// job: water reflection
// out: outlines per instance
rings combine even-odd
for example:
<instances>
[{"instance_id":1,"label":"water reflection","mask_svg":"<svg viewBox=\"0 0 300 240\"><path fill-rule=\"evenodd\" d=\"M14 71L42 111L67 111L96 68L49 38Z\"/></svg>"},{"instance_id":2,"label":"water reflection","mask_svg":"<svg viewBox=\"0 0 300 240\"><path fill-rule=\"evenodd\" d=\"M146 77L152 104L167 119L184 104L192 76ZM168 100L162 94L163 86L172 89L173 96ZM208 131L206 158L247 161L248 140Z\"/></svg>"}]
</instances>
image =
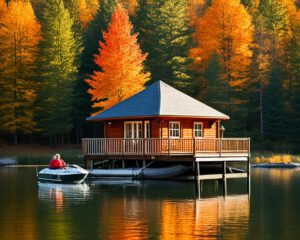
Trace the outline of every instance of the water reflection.
<instances>
[{"instance_id":1,"label":"water reflection","mask_svg":"<svg viewBox=\"0 0 300 240\"><path fill-rule=\"evenodd\" d=\"M255 169L252 174L252 176L256 179L265 180L269 179L270 180L272 184L282 185L282 183L288 183L293 182L291 181L299 176L300 176L300 169L296 168L294 169Z\"/></svg>"},{"instance_id":2,"label":"water reflection","mask_svg":"<svg viewBox=\"0 0 300 240\"><path fill-rule=\"evenodd\" d=\"M104 236L109 236L109 239L147 239L156 236L156 239L195 239L195 237L202 239L219 239L221 234L229 239L242 239L246 237L249 227L250 203L248 194L238 195L228 195L225 199L224 196L200 199L195 199L194 183L178 182L154 181L140 182L140 181L114 182L100 181L94 184L94 188L101 187L102 205L98 210L99 216L99 236L100 240Z\"/></svg>"},{"instance_id":3,"label":"water reflection","mask_svg":"<svg viewBox=\"0 0 300 240\"><path fill-rule=\"evenodd\" d=\"M45 183L39 183L38 186L38 196L39 200L43 200L47 201L52 202L54 203L57 211L62 211L64 206L64 203L67 203L71 202L78 203L83 202L90 198L90 187L86 184L65 184Z\"/></svg>"},{"instance_id":4,"label":"water reflection","mask_svg":"<svg viewBox=\"0 0 300 240\"><path fill-rule=\"evenodd\" d=\"M95 181L80 185L67 185L42 183L38 185L35 176L35 169L4 169L0 171L0 184L1 197L0 202L0 239L30 239L162 239L258 239L264 230L269 234L279 228L277 223L274 227L274 221L279 222L289 230L290 234L272 234L273 238L278 235L283 239L290 239L297 229L293 232L293 224L298 218L300 194L295 194L300 182L300 174L296 175L288 184L282 181L282 185L271 185L274 181L270 179L270 175L258 175L254 172L253 189L250 212L250 202L245 187L246 182L237 181L228 183L228 195L224 198L222 182L204 182L200 199L196 197L196 191L194 182L175 181L137 181L125 180L119 181L107 180ZM283 209L283 201L288 202Z\"/></svg>"}]
</instances>

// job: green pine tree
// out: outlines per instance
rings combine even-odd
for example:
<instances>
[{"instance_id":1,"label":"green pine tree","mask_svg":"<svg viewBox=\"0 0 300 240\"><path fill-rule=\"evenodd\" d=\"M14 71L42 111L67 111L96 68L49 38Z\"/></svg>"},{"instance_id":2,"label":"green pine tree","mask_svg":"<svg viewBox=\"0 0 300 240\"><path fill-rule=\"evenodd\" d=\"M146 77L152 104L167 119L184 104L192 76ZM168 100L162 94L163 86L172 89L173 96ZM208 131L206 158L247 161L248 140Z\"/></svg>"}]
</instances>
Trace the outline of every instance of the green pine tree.
<instances>
[{"instance_id":1,"label":"green pine tree","mask_svg":"<svg viewBox=\"0 0 300 240\"><path fill-rule=\"evenodd\" d=\"M272 67L270 78L270 83L268 87L265 92L264 112L265 130L265 138L272 140L282 140L286 137L286 133L285 129L287 129L286 122L287 124L287 117L286 112L284 106L283 83L282 84L283 72L275 62Z\"/></svg>"},{"instance_id":2,"label":"green pine tree","mask_svg":"<svg viewBox=\"0 0 300 240\"><path fill-rule=\"evenodd\" d=\"M195 92L194 77L190 67L191 61L188 56L188 52L192 42L191 35L192 31L189 25L189 21L187 17L187 7L188 1L184 0L161 0L157 1L151 0L144 0L140 2L140 8L134 21L138 32L140 33L139 37L143 52L148 52L148 57L146 61L147 70L151 72L152 78L151 82L161 80L185 92L193 95Z\"/></svg>"},{"instance_id":3,"label":"green pine tree","mask_svg":"<svg viewBox=\"0 0 300 240\"><path fill-rule=\"evenodd\" d=\"M222 66L220 62L220 56L214 54L211 58L206 69L203 74L203 79L205 87L204 86L201 88L205 89L206 95L204 99L204 103L205 102L211 106L221 111L226 111L227 108L228 110L229 96L229 87L227 81L224 80L222 76L223 76L223 71Z\"/></svg>"},{"instance_id":4,"label":"green pine tree","mask_svg":"<svg viewBox=\"0 0 300 240\"><path fill-rule=\"evenodd\" d=\"M39 96L39 107L40 111L38 117L41 130L47 136L54 137L60 134L68 133L72 127L72 119L74 83L76 79L76 75L78 71L77 53L78 45L77 47L76 37L73 31L73 21L67 9L65 9L64 4L62 0L49 0L46 4L42 18L42 29L43 39L40 46L40 55L39 66L41 83L41 92Z\"/></svg>"},{"instance_id":5,"label":"green pine tree","mask_svg":"<svg viewBox=\"0 0 300 240\"><path fill-rule=\"evenodd\" d=\"M294 140L300 141L300 21L293 23L292 30L293 34L287 46L287 59L289 60L287 66L287 70L288 74L287 78L289 79L288 89L288 93L290 102L291 110L289 116L289 121L290 125L289 129L291 129L290 136L292 136Z\"/></svg>"}]
</instances>

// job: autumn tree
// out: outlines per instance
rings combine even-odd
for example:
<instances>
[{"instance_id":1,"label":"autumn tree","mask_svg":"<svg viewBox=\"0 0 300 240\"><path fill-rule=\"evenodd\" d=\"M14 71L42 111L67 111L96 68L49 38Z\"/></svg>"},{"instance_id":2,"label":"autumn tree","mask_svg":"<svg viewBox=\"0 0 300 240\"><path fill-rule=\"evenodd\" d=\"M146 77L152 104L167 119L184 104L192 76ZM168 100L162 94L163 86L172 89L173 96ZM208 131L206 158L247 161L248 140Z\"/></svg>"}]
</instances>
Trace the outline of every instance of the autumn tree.
<instances>
[{"instance_id":1,"label":"autumn tree","mask_svg":"<svg viewBox=\"0 0 300 240\"><path fill-rule=\"evenodd\" d=\"M190 23L192 27L196 27L199 23L200 20L204 14L208 7L210 1L206 0L188 0L188 3L187 14L190 20Z\"/></svg>"},{"instance_id":2,"label":"autumn tree","mask_svg":"<svg viewBox=\"0 0 300 240\"><path fill-rule=\"evenodd\" d=\"M120 5L118 5L111 19L107 32L103 32L104 42L100 42L99 54L95 56L94 62L101 68L101 71L95 71L90 77L91 79L86 80L90 86L89 92L92 96L92 100L94 101L94 107L101 107L108 108L138 92L143 89L146 81L149 80L150 74L144 71L143 63L146 58L146 54L143 55L137 42L137 38L138 34L132 34L132 29L133 27L129 20L128 12Z\"/></svg>"},{"instance_id":3,"label":"autumn tree","mask_svg":"<svg viewBox=\"0 0 300 240\"><path fill-rule=\"evenodd\" d=\"M88 24L93 20L97 12L99 5L99 0L65 0L64 2L65 6L69 11L71 15L74 20L79 22L84 29L87 28Z\"/></svg>"},{"instance_id":4,"label":"autumn tree","mask_svg":"<svg viewBox=\"0 0 300 240\"><path fill-rule=\"evenodd\" d=\"M290 138L291 136L295 139L300 140L300 130L300 80L299 82L300 76L300 12L295 4L294 0L282 0L285 7L288 19L288 26L289 32L285 47L284 67L285 73L283 84L285 92L285 109L287 109L289 119L288 124L289 125L288 129L292 129L287 134L286 138Z\"/></svg>"},{"instance_id":5,"label":"autumn tree","mask_svg":"<svg viewBox=\"0 0 300 240\"><path fill-rule=\"evenodd\" d=\"M139 0L119 0L118 2L126 9L127 9L130 16L135 16L136 14L136 12L139 7Z\"/></svg>"},{"instance_id":6,"label":"autumn tree","mask_svg":"<svg viewBox=\"0 0 300 240\"><path fill-rule=\"evenodd\" d=\"M200 72L204 71L213 55L216 54L220 56L220 60L223 71L223 78L227 83L228 87L226 92L224 92L224 96L229 96L229 101L224 103L227 107L227 112L232 113L240 110L239 116L243 115L243 120L246 116L247 110L241 112L241 106L245 106L246 100L243 91L248 88L250 83L249 78L249 67L251 63L251 59L252 53L251 48L253 33L253 29L251 21L251 17L247 12L244 6L237 0L228 1L224 0L214 0L209 8L208 8L196 29L196 38L194 39L197 45L191 52L191 56L194 58L195 66Z\"/></svg>"},{"instance_id":7,"label":"autumn tree","mask_svg":"<svg viewBox=\"0 0 300 240\"><path fill-rule=\"evenodd\" d=\"M34 104L37 92L35 77L36 65L36 61L38 50L38 44L40 40L40 26L36 19L30 2L26 0L16 0L10 2L0 20L0 34L1 38L0 53L1 51L0 70L1 74L0 78L0 86L2 86L2 94L0 96L0 125L2 130L14 134L14 142L18 142L17 134L22 133L28 134L35 130L36 124L34 120ZM5 8L5 3L1 2L0 9Z\"/></svg>"},{"instance_id":8,"label":"autumn tree","mask_svg":"<svg viewBox=\"0 0 300 240\"><path fill-rule=\"evenodd\" d=\"M188 55L189 49L192 43L190 25L187 13L188 2L185 0L160 0L156 1L152 0L142 0L135 21L136 27L140 33L140 41L143 51L149 53L146 63L147 69L151 72L152 76L151 82L161 80L189 94L194 95L195 88L194 79L194 72L190 69L191 61Z\"/></svg>"},{"instance_id":9,"label":"autumn tree","mask_svg":"<svg viewBox=\"0 0 300 240\"><path fill-rule=\"evenodd\" d=\"M63 136L63 134L68 133L72 127L72 119L74 84L78 70L78 65L76 64L77 54L76 48L77 50L75 35L73 31L73 21L70 17L69 11L65 8L62 0L52 0L47 2L42 19L42 33L43 39L40 45L39 71L42 89L39 95L39 105L40 111L38 117L40 127L44 135L51 137L51 139L55 141L57 135Z\"/></svg>"},{"instance_id":10,"label":"autumn tree","mask_svg":"<svg viewBox=\"0 0 300 240\"><path fill-rule=\"evenodd\" d=\"M283 124L283 121L272 121L273 117L283 120L284 110L281 106L285 106L283 102L279 102L278 99L283 100L282 96L276 96L272 93L279 93L284 94L283 84L284 72L279 68L283 68L284 51L286 42L289 34L288 25L288 18L286 10L281 0L262 0L257 4L252 6L252 14L255 27L256 26L254 34L253 74L253 78L257 83L257 87L259 95L259 115L260 135L263 139L266 135L270 137L275 134L269 132L276 128L274 127L268 127L277 123L277 125ZM280 75L280 78L275 76ZM273 81L280 81L277 83ZM273 111L275 107L277 110Z\"/></svg>"}]
</instances>

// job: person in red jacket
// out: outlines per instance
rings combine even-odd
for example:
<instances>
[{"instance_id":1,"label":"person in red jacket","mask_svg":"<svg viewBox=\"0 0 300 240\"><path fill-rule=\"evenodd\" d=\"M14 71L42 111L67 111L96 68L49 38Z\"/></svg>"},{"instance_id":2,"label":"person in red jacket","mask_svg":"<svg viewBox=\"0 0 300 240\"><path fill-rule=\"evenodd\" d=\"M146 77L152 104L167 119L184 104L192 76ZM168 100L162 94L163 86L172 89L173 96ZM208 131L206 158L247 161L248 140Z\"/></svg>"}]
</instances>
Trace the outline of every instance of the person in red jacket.
<instances>
[{"instance_id":1,"label":"person in red jacket","mask_svg":"<svg viewBox=\"0 0 300 240\"><path fill-rule=\"evenodd\" d=\"M51 169L59 169L67 167L67 166L63 159L60 158L60 154L55 154L50 162L49 167Z\"/></svg>"}]
</instances>

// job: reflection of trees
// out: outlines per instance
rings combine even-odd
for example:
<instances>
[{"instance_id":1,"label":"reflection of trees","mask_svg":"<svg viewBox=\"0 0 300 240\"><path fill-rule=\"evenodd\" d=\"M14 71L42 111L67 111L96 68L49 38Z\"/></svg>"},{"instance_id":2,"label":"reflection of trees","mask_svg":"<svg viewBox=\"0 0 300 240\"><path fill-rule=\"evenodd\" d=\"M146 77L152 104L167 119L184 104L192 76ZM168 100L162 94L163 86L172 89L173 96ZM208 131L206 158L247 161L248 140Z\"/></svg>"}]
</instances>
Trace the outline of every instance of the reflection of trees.
<instances>
[{"instance_id":1,"label":"reflection of trees","mask_svg":"<svg viewBox=\"0 0 300 240\"><path fill-rule=\"evenodd\" d=\"M245 239L248 233L250 207L248 195L239 195L198 200L192 199L176 199L160 197L153 198L136 192L132 195L128 189L123 191L117 187L115 194L102 191L102 203L99 207L99 221L98 225L99 229L98 235L100 239L104 236L110 239L147 239L151 238L169 240L174 239L219 239L221 236L227 239Z\"/></svg>"},{"instance_id":2,"label":"reflection of trees","mask_svg":"<svg viewBox=\"0 0 300 240\"><path fill-rule=\"evenodd\" d=\"M5 219L5 221L2 221L1 224L0 239L18 239L31 240L38 239L37 234L36 212L35 209L36 203L29 195L28 198L24 201L18 198L13 199L14 201L7 202L7 204L5 208L1 210L0 219ZM2 193L0 197L3 197Z\"/></svg>"},{"instance_id":3,"label":"reflection of trees","mask_svg":"<svg viewBox=\"0 0 300 240\"><path fill-rule=\"evenodd\" d=\"M101 236L108 236L107 239L128 239L132 240L139 239L146 239L149 233L148 214L148 210L146 200L141 199L134 197L129 198L124 198L114 199L108 200L109 204L103 205L100 213L100 224L99 237L101 240Z\"/></svg>"},{"instance_id":4,"label":"reflection of trees","mask_svg":"<svg viewBox=\"0 0 300 240\"><path fill-rule=\"evenodd\" d=\"M0 239L16 239L33 240L38 239L37 228L37 212L36 207L37 201L36 196L32 194L35 190L35 179L23 177L24 174L26 177L26 172L22 173L20 169L11 169L1 169L0 180L1 184L0 185L1 198L0 215L1 224L0 229ZM21 182L20 181L21 176L23 181ZM23 187L18 187L22 184Z\"/></svg>"},{"instance_id":5,"label":"reflection of trees","mask_svg":"<svg viewBox=\"0 0 300 240\"><path fill-rule=\"evenodd\" d=\"M249 217L250 207L248 197L248 195L242 195L240 196L229 196L225 198L212 198L201 200L176 202L168 201L164 201L162 207L162 227L161 238L169 240L174 239L193 239L197 238L206 239L219 239L220 234L226 239L241 239L246 238L246 236L249 224ZM227 227L227 226L236 226L236 228Z\"/></svg>"},{"instance_id":6,"label":"reflection of trees","mask_svg":"<svg viewBox=\"0 0 300 240\"><path fill-rule=\"evenodd\" d=\"M298 239L297 235L299 231L296 223L298 222L300 209L299 178L300 174L299 169L253 169L252 174L252 186L253 190L251 199L252 203L251 210L251 221L249 238L254 239L262 238L275 239Z\"/></svg>"},{"instance_id":7,"label":"reflection of trees","mask_svg":"<svg viewBox=\"0 0 300 240\"><path fill-rule=\"evenodd\" d=\"M84 184L71 185L61 184L44 183L40 183L39 186L38 196L44 208L55 208L54 212L53 210L43 214L43 221L41 235L46 236L53 236L50 238L61 239L72 239L74 218L71 211L68 209L70 204L74 208L76 208L76 204L86 200L90 198L90 190L88 186Z\"/></svg>"}]
</instances>

